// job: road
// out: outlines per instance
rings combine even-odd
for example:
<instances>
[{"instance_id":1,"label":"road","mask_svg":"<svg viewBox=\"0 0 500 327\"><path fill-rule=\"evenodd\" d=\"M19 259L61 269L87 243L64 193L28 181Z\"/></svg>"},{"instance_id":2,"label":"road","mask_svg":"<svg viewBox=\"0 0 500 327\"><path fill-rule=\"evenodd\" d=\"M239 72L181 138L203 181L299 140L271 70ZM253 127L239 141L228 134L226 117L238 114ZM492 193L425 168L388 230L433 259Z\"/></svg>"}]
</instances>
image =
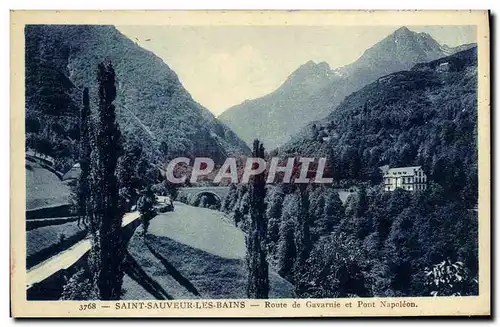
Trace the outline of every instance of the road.
<instances>
[{"instance_id":1,"label":"road","mask_svg":"<svg viewBox=\"0 0 500 327\"><path fill-rule=\"evenodd\" d=\"M245 257L246 250L245 239L245 235L242 231L231 224L224 216L222 212L204 208L190 206L180 202L174 202L175 210L171 212L160 214L151 221L148 230L151 234L161 237L167 237L175 241L204 251L224 258L233 259L240 259Z\"/></svg>"},{"instance_id":2,"label":"road","mask_svg":"<svg viewBox=\"0 0 500 327\"><path fill-rule=\"evenodd\" d=\"M139 234L132 237L128 249L130 254L140 269L133 270L133 266L129 266L129 272L124 279L125 300L134 300L156 298L190 299L199 298L211 299L236 298L246 298L247 277L245 234L233 225L227 215L219 211L190 206L176 201L174 212L160 213L151 220L146 239ZM290 298L295 297L293 285L278 275L270 266L269 269L270 298ZM144 270L140 277L136 275L139 270Z\"/></svg>"},{"instance_id":3,"label":"road","mask_svg":"<svg viewBox=\"0 0 500 327\"><path fill-rule=\"evenodd\" d=\"M42 281L51 276L60 270L69 268L79 260L91 247L91 243L89 239L84 239L68 249L63 251L60 253L33 267L27 271L27 287L28 289L33 285ZM122 222L122 226L124 227L140 217L139 213L136 211L124 215Z\"/></svg>"}]
</instances>

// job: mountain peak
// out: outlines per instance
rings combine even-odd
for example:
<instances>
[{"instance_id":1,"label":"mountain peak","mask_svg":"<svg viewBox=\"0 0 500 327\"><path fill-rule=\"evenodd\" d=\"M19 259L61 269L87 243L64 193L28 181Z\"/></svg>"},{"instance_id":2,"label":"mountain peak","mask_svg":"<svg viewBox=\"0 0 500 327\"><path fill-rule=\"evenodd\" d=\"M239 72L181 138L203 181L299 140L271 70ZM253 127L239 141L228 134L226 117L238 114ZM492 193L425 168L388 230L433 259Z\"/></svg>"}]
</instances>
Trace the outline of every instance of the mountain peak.
<instances>
[{"instance_id":1,"label":"mountain peak","mask_svg":"<svg viewBox=\"0 0 500 327\"><path fill-rule=\"evenodd\" d=\"M411 48L418 47L423 47L427 51L437 51L441 47L437 41L432 38L432 36L427 33L423 32L418 33L410 30L404 26L399 28L379 43L383 43L384 40L391 43L398 43L402 42Z\"/></svg>"},{"instance_id":2,"label":"mountain peak","mask_svg":"<svg viewBox=\"0 0 500 327\"><path fill-rule=\"evenodd\" d=\"M405 35L412 34L415 32L413 32L406 27L407 26L402 26L392 33L394 35Z\"/></svg>"},{"instance_id":3,"label":"mountain peak","mask_svg":"<svg viewBox=\"0 0 500 327\"><path fill-rule=\"evenodd\" d=\"M418 63L434 60L444 55L439 44L428 34L414 32L404 26L398 28L389 35L365 51L359 59L348 65L332 70L326 62L315 62L311 60L304 63L293 72L276 91L264 97L246 103L226 111L219 117L244 138L250 145L258 130L258 137L270 148L282 145L290 136L296 134L305 124L325 116L335 108L346 96L381 77L395 72L409 70ZM255 112L266 112L266 119L252 117L262 117Z\"/></svg>"},{"instance_id":4,"label":"mountain peak","mask_svg":"<svg viewBox=\"0 0 500 327\"><path fill-rule=\"evenodd\" d=\"M321 70L329 71L331 70L330 65L325 61L323 61L317 64L318 68L323 69Z\"/></svg>"},{"instance_id":5,"label":"mountain peak","mask_svg":"<svg viewBox=\"0 0 500 327\"><path fill-rule=\"evenodd\" d=\"M324 61L317 63L312 60L310 60L298 67L292 74L293 75L297 75L297 74L301 75L306 74L315 74L329 72L331 69L328 63Z\"/></svg>"},{"instance_id":6,"label":"mountain peak","mask_svg":"<svg viewBox=\"0 0 500 327\"><path fill-rule=\"evenodd\" d=\"M305 85L321 83L319 84L328 83L330 80L332 71L328 63L324 61L319 63L309 60L296 69L287 79L282 86L287 87L297 87L299 84L302 89Z\"/></svg>"},{"instance_id":7,"label":"mountain peak","mask_svg":"<svg viewBox=\"0 0 500 327\"><path fill-rule=\"evenodd\" d=\"M403 26L394 31L394 32L367 50L358 61L356 65L363 65L373 67L382 63L386 64L388 69L379 71L382 73L388 73L391 71L395 71L409 69L416 63L434 60L444 55L441 50L441 46L428 33L420 33L414 32Z\"/></svg>"},{"instance_id":8,"label":"mountain peak","mask_svg":"<svg viewBox=\"0 0 500 327\"><path fill-rule=\"evenodd\" d=\"M306 70L313 69L317 64L312 60L310 60L300 66L299 67L296 71L301 70Z\"/></svg>"}]
</instances>

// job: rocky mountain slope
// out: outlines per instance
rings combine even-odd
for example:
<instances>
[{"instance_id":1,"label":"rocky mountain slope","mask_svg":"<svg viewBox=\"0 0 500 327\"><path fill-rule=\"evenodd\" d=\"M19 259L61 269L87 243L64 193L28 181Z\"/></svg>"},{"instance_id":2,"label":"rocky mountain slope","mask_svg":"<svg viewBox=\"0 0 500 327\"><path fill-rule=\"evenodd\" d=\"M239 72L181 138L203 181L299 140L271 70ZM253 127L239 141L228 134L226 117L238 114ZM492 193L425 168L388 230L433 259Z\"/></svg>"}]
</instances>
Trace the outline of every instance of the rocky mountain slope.
<instances>
[{"instance_id":1,"label":"rocky mountain slope","mask_svg":"<svg viewBox=\"0 0 500 327\"><path fill-rule=\"evenodd\" d=\"M401 71L384 76L348 96L336 109L325 118L311 123L293 136L291 140L277 150L280 156L284 157L297 155L317 157L324 156L328 157L328 171L337 180L363 180L380 181L379 166L386 165L393 167L422 165L431 180L440 184L453 194L463 192L462 197L472 201L477 198L477 47L427 63L418 64L408 71Z\"/></svg>"},{"instance_id":2,"label":"rocky mountain slope","mask_svg":"<svg viewBox=\"0 0 500 327\"><path fill-rule=\"evenodd\" d=\"M26 128L28 146L55 157L58 168L68 168L75 157L78 134L78 119L83 87L90 87L91 106L94 110L97 105L97 87L96 74L97 64L104 61L111 62L116 72L117 88L116 108L118 120L123 133L128 138L133 138L142 143L150 155L159 159L176 156L208 156L219 162L229 156L248 153L249 149L228 127L221 123L207 110L195 101L182 85L174 71L156 55L142 48L124 36L113 26L68 25L64 26L50 25L30 25L25 28L26 50Z\"/></svg>"},{"instance_id":3,"label":"rocky mountain slope","mask_svg":"<svg viewBox=\"0 0 500 327\"><path fill-rule=\"evenodd\" d=\"M395 72L409 69L418 63L427 62L469 48L474 45L466 45L455 48L440 45L429 34L412 32L407 27L402 27L373 46L365 51L358 60L346 66L335 69L330 68L326 62L316 63L310 61L298 68L277 90L266 96L253 100L246 101L228 109L218 118L230 127L246 142L250 145L254 138L259 138L270 149L284 144L292 134L296 133L309 122L322 118L329 114L346 96L382 76Z\"/></svg>"}]
</instances>

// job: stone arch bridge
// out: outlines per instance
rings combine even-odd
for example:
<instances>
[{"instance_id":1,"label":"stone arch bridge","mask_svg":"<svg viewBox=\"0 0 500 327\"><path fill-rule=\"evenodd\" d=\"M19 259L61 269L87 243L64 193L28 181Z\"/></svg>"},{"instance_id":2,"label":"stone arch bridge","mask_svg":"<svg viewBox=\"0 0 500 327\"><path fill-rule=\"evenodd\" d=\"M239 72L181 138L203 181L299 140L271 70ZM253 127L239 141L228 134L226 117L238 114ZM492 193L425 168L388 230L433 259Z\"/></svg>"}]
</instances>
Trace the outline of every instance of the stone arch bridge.
<instances>
[{"instance_id":1,"label":"stone arch bridge","mask_svg":"<svg viewBox=\"0 0 500 327\"><path fill-rule=\"evenodd\" d=\"M187 196L191 201L195 201L203 195L205 195L213 197L221 204L224 199L229 192L229 186L197 186L195 187L182 187L178 189L179 194L183 194Z\"/></svg>"},{"instance_id":2,"label":"stone arch bridge","mask_svg":"<svg viewBox=\"0 0 500 327\"><path fill-rule=\"evenodd\" d=\"M179 194L184 194L189 197L191 201L195 201L203 195L212 196L221 204L224 199L229 192L229 186L198 186L194 187L182 187L178 189ZM333 189L338 192L342 203L345 203L350 195L357 192L357 189L352 188L348 190L346 189Z\"/></svg>"}]
</instances>

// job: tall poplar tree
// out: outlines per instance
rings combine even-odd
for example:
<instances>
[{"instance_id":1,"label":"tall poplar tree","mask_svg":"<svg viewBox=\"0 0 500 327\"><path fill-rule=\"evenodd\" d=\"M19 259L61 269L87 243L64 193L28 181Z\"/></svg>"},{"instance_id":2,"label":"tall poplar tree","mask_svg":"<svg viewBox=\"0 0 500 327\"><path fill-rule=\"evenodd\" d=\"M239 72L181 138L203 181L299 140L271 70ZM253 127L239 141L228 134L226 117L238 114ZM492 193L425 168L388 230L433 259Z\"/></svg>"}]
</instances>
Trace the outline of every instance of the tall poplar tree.
<instances>
[{"instance_id":1,"label":"tall poplar tree","mask_svg":"<svg viewBox=\"0 0 500 327\"><path fill-rule=\"evenodd\" d=\"M265 174L263 172L252 177L250 183L250 226L247 239L247 259L248 273L247 294L248 298L263 299L267 299L269 291L269 281L267 257L266 245L267 225L265 217L265 202L264 202L266 190L265 185ZM258 158L264 158L264 147L258 140L254 140L253 147L253 157Z\"/></svg>"},{"instance_id":2,"label":"tall poplar tree","mask_svg":"<svg viewBox=\"0 0 500 327\"><path fill-rule=\"evenodd\" d=\"M299 213L297 217L295 232L296 231L295 240L297 251L297 258L295 264L295 280L297 283L306 268L306 262L312 248L310 233L309 218L309 198L306 184L299 184L297 192L299 196Z\"/></svg>"},{"instance_id":3,"label":"tall poplar tree","mask_svg":"<svg viewBox=\"0 0 500 327\"><path fill-rule=\"evenodd\" d=\"M99 102L97 115L94 124L94 131L92 141L91 168L91 213L90 230L92 237L92 249L89 260L96 294L101 300L116 300L120 299L123 276L121 267L124 255L121 228L123 214L119 206L119 196L117 179L115 173L118 157L121 152L120 140L121 134L116 120L115 109L113 102L116 97L115 73L111 64L100 63L98 67L97 77L99 86Z\"/></svg>"},{"instance_id":4,"label":"tall poplar tree","mask_svg":"<svg viewBox=\"0 0 500 327\"><path fill-rule=\"evenodd\" d=\"M90 120L91 114L89 102L89 92L88 88L84 88L83 95L83 105L80 111L80 115L79 128L80 132L79 147L79 160L81 172L78 180L77 193L77 206L79 221L87 225L88 221L88 211L90 192L89 188L90 166L91 147L90 142Z\"/></svg>"}]
</instances>

